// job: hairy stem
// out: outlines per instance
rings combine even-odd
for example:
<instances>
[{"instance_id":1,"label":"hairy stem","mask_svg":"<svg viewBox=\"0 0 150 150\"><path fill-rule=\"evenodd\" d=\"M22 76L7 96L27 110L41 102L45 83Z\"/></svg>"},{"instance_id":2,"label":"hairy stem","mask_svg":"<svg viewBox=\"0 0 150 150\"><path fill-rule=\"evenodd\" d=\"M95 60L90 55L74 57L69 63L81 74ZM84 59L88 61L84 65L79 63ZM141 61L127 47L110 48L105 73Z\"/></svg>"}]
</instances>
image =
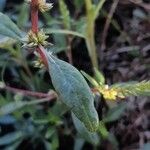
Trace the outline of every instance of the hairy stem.
<instances>
[{"instance_id":1,"label":"hairy stem","mask_svg":"<svg viewBox=\"0 0 150 150\"><path fill-rule=\"evenodd\" d=\"M31 3L31 21L32 27L31 28L33 33L37 34L38 32L38 20L39 22L38 17L38 8L39 10L38 5L38 0L32 0ZM38 46L36 49L36 50L40 56L41 59L46 67L48 67L47 58L45 54L44 49L42 46Z\"/></svg>"},{"instance_id":2,"label":"hairy stem","mask_svg":"<svg viewBox=\"0 0 150 150\"><path fill-rule=\"evenodd\" d=\"M38 0L32 0L31 3L31 18L32 28L32 32L37 33L38 33Z\"/></svg>"}]
</instances>

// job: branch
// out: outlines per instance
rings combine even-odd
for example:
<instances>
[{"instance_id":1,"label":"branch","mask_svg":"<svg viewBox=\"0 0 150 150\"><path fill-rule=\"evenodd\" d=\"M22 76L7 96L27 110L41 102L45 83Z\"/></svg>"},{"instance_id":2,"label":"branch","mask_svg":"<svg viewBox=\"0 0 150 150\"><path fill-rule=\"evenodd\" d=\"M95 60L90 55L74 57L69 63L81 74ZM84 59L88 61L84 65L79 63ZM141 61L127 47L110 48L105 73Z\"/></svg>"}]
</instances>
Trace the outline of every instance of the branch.
<instances>
[{"instance_id":1,"label":"branch","mask_svg":"<svg viewBox=\"0 0 150 150\"><path fill-rule=\"evenodd\" d=\"M38 0L32 0L31 3L31 21L32 27L31 28L33 33L37 34L38 32L38 12L39 8L38 4ZM48 67L47 58L44 51L44 48L40 46L39 45L36 49L36 50L40 56L41 59L46 67Z\"/></svg>"},{"instance_id":2,"label":"branch","mask_svg":"<svg viewBox=\"0 0 150 150\"><path fill-rule=\"evenodd\" d=\"M31 3L31 20L32 28L32 32L37 33L38 33L38 0L32 0Z\"/></svg>"},{"instance_id":3,"label":"branch","mask_svg":"<svg viewBox=\"0 0 150 150\"><path fill-rule=\"evenodd\" d=\"M13 93L20 93L25 96L29 96L39 98L48 98L52 100L52 99L56 99L57 98L57 94L53 91L52 91L49 93L36 92L22 89L20 89L8 86L4 85L6 86L1 87L1 89L3 89Z\"/></svg>"},{"instance_id":4,"label":"branch","mask_svg":"<svg viewBox=\"0 0 150 150\"><path fill-rule=\"evenodd\" d=\"M114 0L113 4L112 5L106 20L104 28L102 35L102 36L101 40L102 38L101 44L102 42L101 47L102 52L106 47L106 40L109 28L111 21L111 20L116 9L119 2L119 0Z\"/></svg>"}]
</instances>

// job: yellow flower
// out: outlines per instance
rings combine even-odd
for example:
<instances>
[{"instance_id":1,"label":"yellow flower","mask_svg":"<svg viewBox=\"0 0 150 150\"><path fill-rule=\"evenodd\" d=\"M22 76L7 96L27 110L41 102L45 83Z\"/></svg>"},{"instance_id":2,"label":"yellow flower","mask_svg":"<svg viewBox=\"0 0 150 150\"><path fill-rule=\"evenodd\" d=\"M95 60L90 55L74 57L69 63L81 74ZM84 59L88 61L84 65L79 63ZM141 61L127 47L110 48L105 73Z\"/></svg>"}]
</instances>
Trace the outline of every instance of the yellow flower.
<instances>
[{"instance_id":1,"label":"yellow flower","mask_svg":"<svg viewBox=\"0 0 150 150\"><path fill-rule=\"evenodd\" d=\"M109 89L108 85L105 85L102 89L102 87L98 89L101 94L102 94L105 99L110 100L116 100L118 95L118 93L116 89L110 88Z\"/></svg>"}]
</instances>

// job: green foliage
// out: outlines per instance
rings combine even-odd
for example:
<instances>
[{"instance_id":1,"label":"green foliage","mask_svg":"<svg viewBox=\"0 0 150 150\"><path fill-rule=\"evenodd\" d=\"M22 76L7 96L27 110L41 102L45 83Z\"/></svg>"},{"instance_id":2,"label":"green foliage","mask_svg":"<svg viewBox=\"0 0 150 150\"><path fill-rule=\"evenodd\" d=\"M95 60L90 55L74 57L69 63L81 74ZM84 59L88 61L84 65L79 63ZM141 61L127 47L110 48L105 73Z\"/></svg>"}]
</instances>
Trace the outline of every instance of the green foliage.
<instances>
[{"instance_id":1,"label":"green foliage","mask_svg":"<svg viewBox=\"0 0 150 150\"><path fill-rule=\"evenodd\" d=\"M56 34L60 34L71 35L76 36L81 38L85 38L83 37L85 36L80 33L74 31L61 29L45 29L45 32L48 34L52 34L50 33Z\"/></svg>"},{"instance_id":2,"label":"green foliage","mask_svg":"<svg viewBox=\"0 0 150 150\"><path fill-rule=\"evenodd\" d=\"M101 72L96 69L95 70L95 79L87 74L85 72L81 71L82 73L85 77L99 93L103 95L105 99L112 100L116 100L118 98L124 98L128 96L134 95L135 96L150 96L150 81L134 82L120 83L116 83L110 86L106 85L108 84L105 85L105 79Z\"/></svg>"},{"instance_id":3,"label":"green foliage","mask_svg":"<svg viewBox=\"0 0 150 150\"><path fill-rule=\"evenodd\" d=\"M86 79L95 87L98 87L99 85L96 80L89 75L83 71L81 71L81 72Z\"/></svg>"},{"instance_id":4,"label":"green foliage","mask_svg":"<svg viewBox=\"0 0 150 150\"><path fill-rule=\"evenodd\" d=\"M50 49L51 52L57 53L63 51L65 51L67 48L67 43L66 38L64 34L60 34L60 32L58 37L57 31L58 32L61 30L60 27L61 29L60 25L55 25L55 29L53 29L53 27L50 29L46 29L45 32L49 34L54 33L53 35L53 39L56 44L57 42L57 45L53 45Z\"/></svg>"},{"instance_id":5,"label":"green foliage","mask_svg":"<svg viewBox=\"0 0 150 150\"><path fill-rule=\"evenodd\" d=\"M85 39L89 55L91 59L93 67L98 68L98 61L96 49L98 48L96 48L95 37L95 21L98 16L99 12L103 5L106 0L102 0L96 5L95 6L92 2L92 0L85 0L86 14L86 22Z\"/></svg>"},{"instance_id":6,"label":"green foliage","mask_svg":"<svg viewBox=\"0 0 150 150\"><path fill-rule=\"evenodd\" d=\"M107 139L109 135L109 132L106 127L104 122L102 121L100 121L99 125L99 129L98 130L101 135L104 139Z\"/></svg>"},{"instance_id":7,"label":"green foliage","mask_svg":"<svg viewBox=\"0 0 150 150\"><path fill-rule=\"evenodd\" d=\"M49 101L49 98L44 98L46 99L33 100L30 102L26 101L22 101L18 100L20 101L16 100L15 102L11 102L5 105L0 108L0 116L8 115L8 114L12 113L17 110L23 108L23 107L37 104L47 102L45 101Z\"/></svg>"},{"instance_id":8,"label":"green foliage","mask_svg":"<svg viewBox=\"0 0 150 150\"><path fill-rule=\"evenodd\" d=\"M16 26L16 24L11 21L8 16L7 16L2 13L0 13L0 20L4 20L0 22L0 34L6 36L19 40L21 37L21 33L20 29Z\"/></svg>"},{"instance_id":9,"label":"green foliage","mask_svg":"<svg viewBox=\"0 0 150 150\"><path fill-rule=\"evenodd\" d=\"M51 29L46 29L47 34L48 33L61 34L65 34L77 36L81 38L84 38L86 42L86 47L87 45L89 55L91 59L93 67L98 68L98 59L96 55L96 46L94 38L95 33L94 32L94 27L95 21L98 16L99 12L101 9L103 5L106 0L102 0L97 4L92 4L92 1L90 0L85 0L85 4L87 8L87 13L86 17L81 17L78 21L76 20L70 19L70 14L68 9L67 8L66 3L65 5L64 0L60 0L59 3L61 15L63 19L63 21L62 25L64 26L65 30L63 29L59 30L50 28ZM76 0L75 3L76 8L80 3L81 8L83 3L83 2ZM73 24L76 24L75 31L71 30ZM71 24L72 20L74 22Z\"/></svg>"},{"instance_id":10,"label":"green foliage","mask_svg":"<svg viewBox=\"0 0 150 150\"><path fill-rule=\"evenodd\" d=\"M125 96L131 96L129 95L140 96L150 96L150 81L144 81L140 82L134 82L124 83L120 83L112 85L112 89L113 88L119 91L119 94L121 94Z\"/></svg>"},{"instance_id":11,"label":"green foliage","mask_svg":"<svg viewBox=\"0 0 150 150\"><path fill-rule=\"evenodd\" d=\"M75 141L74 145L74 149L72 150L82 150L83 147L85 142L82 138L76 138Z\"/></svg>"},{"instance_id":12,"label":"green foliage","mask_svg":"<svg viewBox=\"0 0 150 150\"><path fill-rule=\"evenodd\" d=\"M82 76L79 71L69 64L63 61L58 59L55 57L51 55L49 55L47 56L49 68L49 72L51 76L52 82L55 88L59 95L62 100L66 105L76 116L81 122L83 122L87 129L93 132L97 130L98 124L98 116L94 106L94 101L93 96L86 82Z\"/></svg>"},{"instance_id":13,"label":"green foliage","mask_svg":"<svg viewBox=\"0 0 150 150\"><path fill-rule=\"evenodd\" d=\"M98 145L99 144L99 140L100 140L97 133L96 132L94 133L89 132L87 129L87 127L86 129L84 125L72 112L72 116L73 122L77 131L78 131L79 136L84 139L88 142L93 144L94 145Z\"/></svg>"},{"instance_id":14,"label":"green foliage","mask_svg":"<svg viewBox=\"0 0 150 150\"><path fill-rule=\"evenodd\" d=\"M109 109L107 113L104 117L103 122L106 122L104 123L115 121L119 119L122 115L127 107L126 103L120 103L122 104L118 104L118 105L114 107Z\"/></svg>"},{"instance_id":15,"label":"green foliage","mask_svg":"<svg viewBox=\"0 0 150 150\"><path fill-rule=\"evenodd\" d=\"M70 29L71 27L71 23L70 25L71 22L69 10L68 10L66 5L64 1L65 0L59 0L59 6L62 18L64 27L66 29Z\"/></svg>"},{"instance_id":16,"label":"green foliage","mask_svg":"<svg viewBox=\"0 0 150 150\"><path fill-rule=\"evenodd\" d=\"M25 2L19 7L20 9L20 11L17 22L18 27L22 28L23 27L25 26L29 18L29 5Z\"/></svg>"},{"instance_id":17,"label":"green foliage","mask_svg":"<svg viewBox=\"0 0 150 150\"><path fill-rule=\"evenodd\" d=\"M103 74L96 68L94 68L95 76L96 81L101 85L104 85L105 83L105 78Z\"/></svg>"},{"instance_id":18,"label":"green foliage","mask_svg":"<svg viewBox=\"0 0 150 150\"><path fill-rule=\"evenodd\" d=\"M25 106L27 104L25 102L19 101L17 102L11 102L6 105L4 105L4 106L0 108L0 116L3 116L11 113Z\"/></svg>"},{"instance_id":19,"label":"green foliage","mask_svg":"<svg viewBox=\"0 0 150 150\"><path fill-rule=\"evenodd\" d=\"M100 0L97 5L95 11L94 19L95 18L96 20L97 16L98 18L99 12L102 8L102 7L106 0Z\"/></svg>"},{"instance_id":20,"label":"green foliage","mask_svg":"<svg viewBox=\"0 0 150 150\"><path fill-rule=\"evenodd\" d=\"M6 145L11 144L16 141L22 138L23 136L22 132L16 131L17 132L13 132L3 136L4 137L0 137L0 145Z\"/></svg>"},{"instance_id":21,"label":"green foliage","mask_svg":"<svg viewBox=\"0 0 150 150\"><path fill-rule=\"evenodd\" d=\"M17 8L19 8L19 15L13 14L13 18L18 26L7 16L1 13L0 14L0 35L0 48L3 48L0 52L0 63L1 79L11 86L11 83L20 87L34 91L39 91L48 92L50 88L54 87L58 93L58 101L51 104L48 99L34 99L29 96L21 96L17 94L11 94L6 91L3 92L4 96L0 95L0 124L6 125L13 124L15 131L0 137L0 145L4 145L6 146L5 150L9 150L16 149L24 139L28 139L35 147L39 141L42 142L47 150L51 149L55 150L59 149L59 131L63 135L71 136L75 139L74 150L81 150L85 142L89 142L96 149L103 139L107 139L117 147L118 144L114 136L106 128L107 123L118 120L123 114L127 108L126 103L118 104L104 113L102 111L102 119L99 123L98 115L94 106L94 96L84 79L77 69L65 62L58 59L52 55L48 56L49 66L49 70L53 85L48 82L45 72L45 68L38 70L33 69L33 60L37 59L36 57L30 59L28 50L21 47L20 41L23 33L19 28L23 30L28 30L29 6L26 2ZM150 81L119 83L108 86L106 83L104 75L97 69L98 67L95 38L95 20L98 16L101 10L103 5L106 0L87 0L83 1L79 0L72 1L76 8L75 17L72 17L64 0L59 0L59 6L60 16L57 17L57 12L55 18L48 13L42 14L45 20L40 22L39 27L47 27L44 29L45 33L52 34L54 45L48 49L52 52L56 53L67 50L68 46L67 37L76 38L77 43L81 39L85 41L94 68L94 78L83 72L82 73L92 85L94 89L92 90L100 93L105 99L112 100L116 100L119 98L124 98L127 96L150 96ZM70 119L68 122L68 116L61 117L69 111L71 111L73 122L78 134L74 135L70 126ZM10 81L5 78L9 72L13 79ZM111 23L122 33L115 21ZM86 5L86 16L82 14L85 3ZM31 116L27 119L22 116L27 113ZM149 143L143 147L144 150L149 148ZM103 10L105 18L108 14ZM0 81L0 88L4 89L4 88ZM95 103L99 106L99 101Z\"/></svg>"},{"instance_id":22,"label":"green foliage","mask_svg":"<svg viewBox=\"0 0 150 150\"><path fill-rule=\"evenodd\" d=\"M6 37L2 37L1 39L0 37L0 48L10 48L12 45L16 43L16 40L15 40L11 38Z\"/></svg>"}]
</instances>

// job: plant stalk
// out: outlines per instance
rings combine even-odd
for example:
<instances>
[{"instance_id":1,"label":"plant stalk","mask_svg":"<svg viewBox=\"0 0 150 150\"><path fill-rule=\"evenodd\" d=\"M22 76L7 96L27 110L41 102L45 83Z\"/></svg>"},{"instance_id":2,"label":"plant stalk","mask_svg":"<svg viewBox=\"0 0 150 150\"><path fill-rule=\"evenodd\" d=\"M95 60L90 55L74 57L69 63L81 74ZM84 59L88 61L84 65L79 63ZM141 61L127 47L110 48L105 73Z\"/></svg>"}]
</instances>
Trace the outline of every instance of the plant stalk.
<instances>
[{"instance_id":1,"label":"plant stalk","mask_svg":"<svg viewBox=\"0 0 150 150\"><path fill-rule=\"evenodd\" d=\"M31 20L32 28L32 32L37 33L38 33L38 0L32 0L31 3Z\"/></svg>"},{"instance_id":2,"label":"plant stalk","mask_svg":"<svg viewBox=\"0 0 150 150\"><path fill-rule=\"evenodd\" d=\"M37 34L38 32L38 20L39 22L38 17L38 10L39 12L38 4L38 0L32 0L31 3L31 21L32 27L31 28L33 33ZM41 59L46 67L48 68L48 64L46 54L45 56L44 48L43 47L39 45L36 49L36 50L40 56Z\"/></svg>"},{"instance_id":3,"label":"plant stalk","mask_svg":"<svg viewBox=\"0 0 150 150\"><path fill-rule=\"evenodd\" d=\"M39 98L48 98L49 96L49 98L53 96L54 94L55 96L56 97L57 97L55 93L56 92L52 92L49 94L50 93L45 93L32 91L21 89L16 88L8 86L5 86L1 89L4 89L8 91L17 94L15 93L19 93L25 96L29 96Z\"/></svg>"},{"instance_id":4,"label":"plant stalk","mask_svg":"<svg viewBox=\"0 0 150 150\"><path fill-rule=\"evenodd\" d=\"M86 7L87 21L86 34L86 38L85 36L86 43L88 50L92 63L93 67L97 68L98 70L98 61L95 42L94 36L95 38L95 19L92 17L94 17L93 14L94 16L93 11L94 13L93 8L93 6L91 0L85 0Z\"/></svg>"}]
</instances>

